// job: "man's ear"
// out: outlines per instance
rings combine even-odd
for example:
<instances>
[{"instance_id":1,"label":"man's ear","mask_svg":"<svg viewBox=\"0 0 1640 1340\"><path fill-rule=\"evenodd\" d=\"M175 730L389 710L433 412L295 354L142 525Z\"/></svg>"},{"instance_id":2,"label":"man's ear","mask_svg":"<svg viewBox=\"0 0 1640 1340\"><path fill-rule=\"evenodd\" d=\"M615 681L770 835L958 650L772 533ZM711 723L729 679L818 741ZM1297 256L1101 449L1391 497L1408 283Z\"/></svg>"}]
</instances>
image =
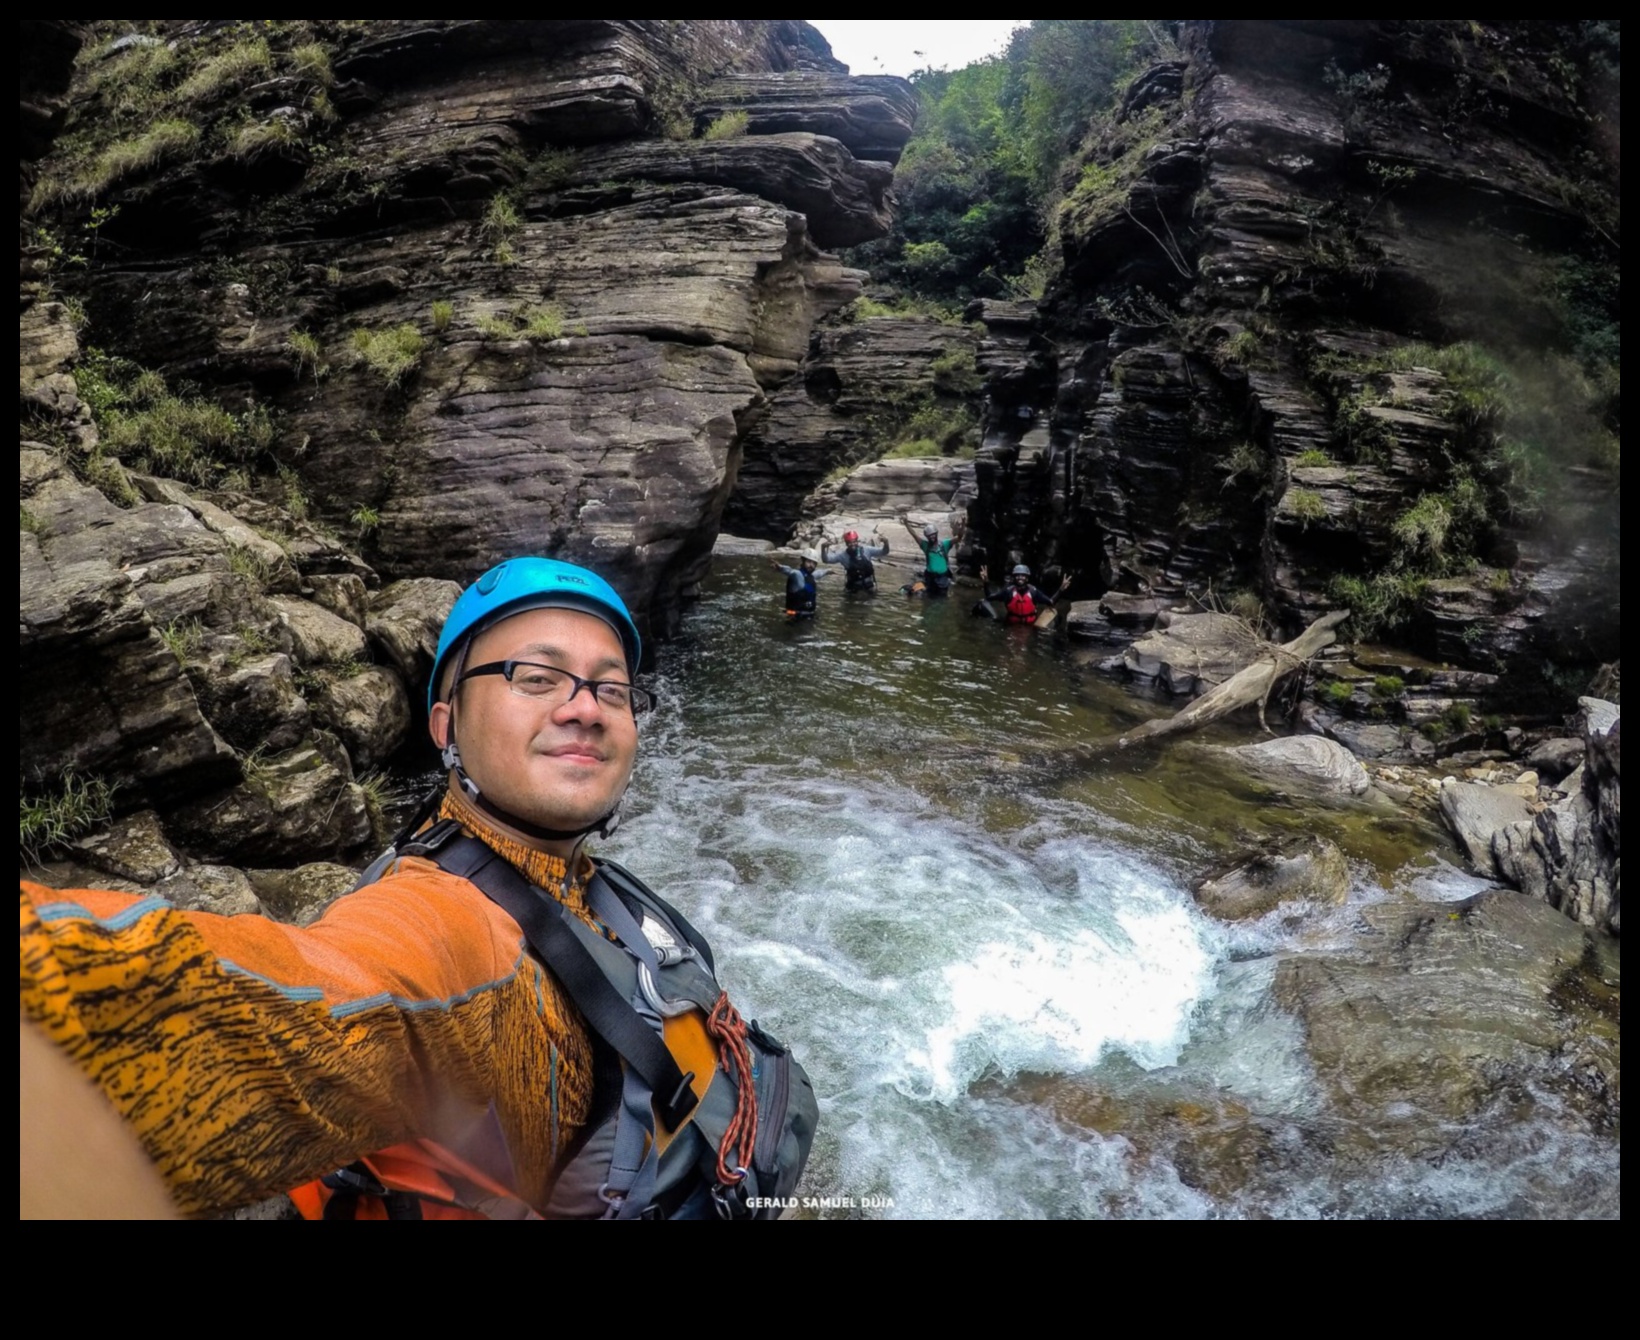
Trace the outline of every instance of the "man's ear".
<instances>
[{"instance_id":1,"label":"man's ear","mask_svg":"<svg viewBox=\"0 0 1640 1340\"><path fill-rule=\"evenodd\" d=\"M446 702L437 702L431 708L428 721L429 733L435 746L443 750L448 743L450 724L450 705Z\"/></svg>"}]
</instances>

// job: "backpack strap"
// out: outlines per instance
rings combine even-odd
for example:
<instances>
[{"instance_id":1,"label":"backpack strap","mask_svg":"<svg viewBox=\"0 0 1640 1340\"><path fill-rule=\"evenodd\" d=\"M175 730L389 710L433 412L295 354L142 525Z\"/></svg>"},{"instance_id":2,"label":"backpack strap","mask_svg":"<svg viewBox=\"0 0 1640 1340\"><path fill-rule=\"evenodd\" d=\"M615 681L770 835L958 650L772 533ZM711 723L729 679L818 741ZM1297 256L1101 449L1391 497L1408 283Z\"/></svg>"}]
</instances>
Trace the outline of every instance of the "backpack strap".
<instances>
[{"instance_id":1,"label":"backpack strap","mask_svg":"<svg viewBox=\"0 0 1640 1340\"><path fill-rule=\"evenodd\" d=\"M659 910L697 951L715 977L715 961L708 942L677 908L652 890L647 884L619 863L606 858L594 858L594 864L598 873L623 899L646 903Z\"/></svg>"},{"instance_id":2,"label":"backpack strap","mask_svg":"<svg viewBox=\"0 0 1640 1340\"><path fill-rule=\"evenodd\" d=\"M463 836L443 844L433 856L442 868L470 881L518 922L534 951L566 989L594 1032L618 1053L647 1083L667 1131L677 1130L699 1101L659 1035L618 991L568 924L567 915L559 903L536 892L512 865L479 840Z\"/></svg>"}]
</instances>

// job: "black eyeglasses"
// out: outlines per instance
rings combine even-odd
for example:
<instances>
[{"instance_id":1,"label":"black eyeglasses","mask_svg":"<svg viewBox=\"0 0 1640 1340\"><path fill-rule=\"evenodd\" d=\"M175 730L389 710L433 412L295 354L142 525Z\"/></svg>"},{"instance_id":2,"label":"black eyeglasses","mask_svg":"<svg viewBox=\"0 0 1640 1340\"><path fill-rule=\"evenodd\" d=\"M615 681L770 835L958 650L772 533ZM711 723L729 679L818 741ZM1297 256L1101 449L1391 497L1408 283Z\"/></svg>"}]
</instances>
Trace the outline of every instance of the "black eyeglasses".
<instances>
[{"instance_id":1,"label":"black eyeglasses","mask_svg":"<svg viewBox=\"0 0 1640 1340\"><path fill-rule=\"evenodd\" d=\"M649 691L622 681L585 679L563 669L543 664L517 660L505 660L470 668L462 674L458 683L477 676L500 675L506 679L513 693L532 698L550 699L562 696L564 702L572 701L583 689L588 690L600 705L614 709L626 709L637 715L648 712L654 706L654 697Z\"/></svg>"}]
</instances>

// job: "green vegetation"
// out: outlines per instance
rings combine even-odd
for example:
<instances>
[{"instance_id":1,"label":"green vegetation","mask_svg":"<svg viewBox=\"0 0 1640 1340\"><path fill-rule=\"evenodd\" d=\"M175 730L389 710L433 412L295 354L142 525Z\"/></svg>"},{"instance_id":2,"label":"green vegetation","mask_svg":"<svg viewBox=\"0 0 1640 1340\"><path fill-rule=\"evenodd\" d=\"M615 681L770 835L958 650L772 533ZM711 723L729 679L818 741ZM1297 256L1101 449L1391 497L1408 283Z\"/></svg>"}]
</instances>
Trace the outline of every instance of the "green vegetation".
<instances>
[{"instance_id":1,"label":"green vegetation","mask_svg":"<svg viewBox=\"0 0 1640 1340\"><path fill-rule=\"evenodd\" d=\"M973 296L1042 296L1053 264L1042 255L1060 194L1062 160L1088 138L1090 125L1102 118L1111 123L1127 82L1172 44L1164 25L1122 20L1036 20L1016 31L1005 54L953 71L923 70L911 76L920 101L918 125L895 172L895 191L901 207L889 237L852 250L849 260L925 299L959 303ZM1142 154L1136 138L1121 170L1135 169Z\"/></svg>"},{"instance_id":2,"label":"green vegetation","mask_svg":"<svg viewBox=\"0 0 1640 1340\"><path fill-rule=\"evenodd\" d=\"M433 301L430 307L430 320L434 330L441 333L449 327L453 319L454 311L453 303L448 300L440 300Z\"/></svg>"},{"instance_id":3,"label":"green vegetation","mask_svg":"<svg viewBox=\"0 0 1640 1340\"><path fill-rule=\"evenodd\" d=\"M712 141L736 138L746 135L751 117L748 112L743 110L728 111L710 122L700 134L700 139Z\"/></svg>"},{"instance_id":4,"label":"green vegetation","mask_svg":"<svg viewBox=\"0 0 1640 1340\"><path fill-rule=\"evenodd\" d=\"M159 374L93 348L87 350L75 374L82 400L90 407L101 438L99 453L75 465L98 488L114 483L106 466L95 464L99 455L130 463L143 472L165 475L197 486L215 486L227 471L260 458L272 445L275 429L266 410L258 406L236 415L211 400L189 393L173 393Z\"/></svg>"},{"instance_id":5,"label":"green vegetation","mask_svg":"<svg viewBox=\"0 0 1640 1340\"><path fill-rule=\"evenodd\" d=\"M206 101L235 90L253 78L264 77L273 70L273 58L267 42L258 36L239 41L200 64L177 89L177 96L185 102L195 103Z\"/></svg>"},{"instance_id":6,"label":"green vegetation","mask_svg":"<svg viewBox=\"0 0 1640 1340\"><path fill-rule=\"evenodd\" d=\"M228 548L229 570L240 577L258 593L266 591L272 584L275 574L274 566L259 553L247 546L230 544Z\"/></svg>"},{"instance_id":7,"label":"green vegetation","mask_svg":"<svg viewBox=\"0 0 1640 1340\"><path fill-rule=\"evenodd\" d=\"M288 119L277 118L267 122L247 125L238 132L234 139L232 149L233 154L240 159L249 160L268 150L291 145L300 142L298 132Z\"/></svg>"},{"instance_id":8,"label":"green vegetation","mask_svg":"<svg viewBox=\"0 0 1640 1340\"><path fill-rule=\"evenodd\" d=\"M1322 697L1330 704L1335 707L1341 708L1349 704L1353 698L1354 690L1351 684L1342 680L1330 680L1320 690Z\"/></svg>"},{"instance_id":9,"label":"green vegetation","mask_svg":"<svg viewBox=\"0 0 1640 1340\"><path fill-rule=\"evenodd\" d=\"M1300 488L1289 489L1282 501L1284 511L1305 526L1327 519L1328 513L1324 499L1316 491Z\"/></svg>"},{"instance_id":10,"label":"green vegetation","mask_svg":"<svg viewBox=\"0 0 1640 1340\"><path fill-rule=\"evenodd\" d=\"M567 328L565 312L557 304L522 305L508 312L483 312L473 317L473 324L482 338L489 340L508 341L522 339L537 341L550 341L562 338L567 334L586 335L585 325L579 325L573 330Z\"/></svg>"},{"instance_id":11,"label":"green vegetation","mask_svg":"<svg viewBox=\"0 0 1640 1340\"><path fill-rule=\"evenodd\" d=\"M70 766L52 785L31 794L25 790L20 793L19 847L22 860L30 866L36 865L65 844L105 824L112 818L115 787L94 776L84 775Z\"/></svg>"},{"instance_id":12,"label":"green vegetation","mask_svg":"<svg viewBox=\"0 0 1640 1340\"><path fill-rule=\"evenodd\" d=\"M373 842L384 844L393 836L388 816L396 798L391 779L388 775L378 770L367 773L355 780L364 800L366 812L371 826Z\"/></svg>"},{"instance_id":13,"label":"green vegetation","mask_svg":"<svg viewBox=\"0 0 1640 1340\"><path fill-rule=\"evenodd\" d=\"M361 541L376 531L380 524L380 515L378 509L366 504L360 504L354 508L350 515L350 520L358 536Z\"/></svg>"},{"instance_id":14,"label":"green vegetation","mask_svg":"<svg viewBox=\"0 0 1640 1340\"><path fill-rule=\"evenodd\" d=\"M43 519L26 506L20 504L20 531L39 536L47 532L47 526Z\"/></svg>"},{"instance_id":15,"label":"green vegetation","mask_svg":"<svg viewBox=\"0 0 1640 1340\"><path fill-rule=\"evenodd\" d=\"M522 228L524 220L516 199L510 192L503 192L492 198L479 225L479 236L491 247L490 256L495 263L508 268L517 262L512 242Z\"/></svg>"},{"instance_id":16,"label":"green vegetation","mask_svg":"<svg viewBox=\"0 0 1640 1340\"><path fill-rule=\"evenodd\" d=\"M1298 468L1311 468L1326 467L1333 464L1332 457L1323 450L1312 448L1299 453L1293 460L1292 465Z\"/></svg>"},{"instance_id":17,"label":"green vegetation","mask_svg":"<svg viewBox=\"0 0 1640 1340\"><path fill-rule=\"evenodd\" d=\"M335 118L326 91L334 81L328 48L319 31L335 28L326 21L241 21L187 33L185 40L173 41L155 34L175 32L175 21L149 21L149 33L133 32L130 21L92 21L93 31L107 34L107 40L87 42L77 61L73 118L42 167L29 204L30 213L81 206L120 184L194 157L226 153L248 158L269 147L311 137ZM254 126L242 95L249 85L286 75L296 86L284 95L304 108L309 130L281 117Z\"/></svg>"},{"instance_id":18,"label":"green vegetation","mask_svg":"<svg viewBox=\"0 0 1640 1340\"><path fill-rule=\"evenodd\" d=\"M847 310L845 319L852 321L888 318L921 317L934 319L947 324L961 324L960 311L950 304L908 294L901 294L888 303L865 295L859 298Z\"/></svg>"},{"instance_id":19,"label":"green vegetation","mask_svg":"<svg viewBox=\"0 0 1640 1340\"><path fill-rule=\"evenodd\" d=\"M167 650L180 662L187 662L197 652L205 637L205 629L198 619L175 620L156 631Z\"/></svg>"},{"instance_id":20,"label":"green vegetation","mask_svg":"<svg viewBox=\"0 0 1640 1340\"><path fill-rule=\"evenodd\" d=\"M1363 640L1370 640L1402 628L1417 611L1428 584L1428 577L1391 568L1364 576L1336 575L1327 583L1328 598L1333 604L1349 608L1355 636Z\"/></svg>"},{"instance_id":21,"label":"green vegetation","mask_svg":"<svg viewBox=\"0 0 1640 1340\"><path fill-rule=\"evenodd\" d=\"M286 346L296 363L298 377L304 372L310 372L316 384L329 372L329 366L323 359L322 345L318 337L308 332L297 330L288 335Z\"/></svg>"},{"instance_id":22,"label":"green vegetation","mask_svg":"<svg viewBox=\"0 0 1640 1340\"><path fill-rule=\"evenodd\" d=\"M417 371L427 342L413 324L404 323L384 330L374 330L364 327L354 328L351 339L357 362L376 376L390 389L396 389Z\"/></svg>"},{"instance_id":23,"label":"green vegetation","mask_svg":"<svg viewBox=\"0 0 1640 1340\"><path fill-rule=\"evenodd\" d=\"M1372 687L1372 692L1375 697L1382 699L1392 699L1399 698L1403 692L1405 687L1404 681L1401 677L1392 675L1384 675L1375 677Z\"/></svg>"}]
</instances>

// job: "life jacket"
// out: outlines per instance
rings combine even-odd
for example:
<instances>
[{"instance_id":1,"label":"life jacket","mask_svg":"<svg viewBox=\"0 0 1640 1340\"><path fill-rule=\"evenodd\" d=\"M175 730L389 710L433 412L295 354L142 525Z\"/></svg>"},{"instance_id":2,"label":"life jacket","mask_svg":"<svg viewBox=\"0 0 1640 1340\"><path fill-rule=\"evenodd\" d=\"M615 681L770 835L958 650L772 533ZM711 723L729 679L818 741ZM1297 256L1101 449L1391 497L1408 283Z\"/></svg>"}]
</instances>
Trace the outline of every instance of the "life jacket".
<instances>
[{"instance_id":1,"label":"life jacket","mask_svg":"<svg viewBox=\"0 0 1640 1340\"><path fill-rule=\"evenodd\" d=\"M845 553L844 562L847 575L846 584L849 589L860 589L865 587L874 586L874 562L860 549L847 549Z\"/></svg>"},{"instance_id":2,"label":"life jacket","mask_svg":"<svg viewBox=\"0 0 1640 1340\"><path fill-rule=\"evenodd\" d=\"M812 613L817 606L817 585L813 575L798 569L788 575L787 584L787 607L790 614Z\"/></svg>"},{"instance_id":3,"label":"life jacket","mask_svg":"<svg viewBox=\"0 0 1640 1340\"><path fill-rule=\"evenodd\" d=\"M621 940L606 939L525 878L508 861L446 819L381 855L361 877L360 885L377 880L398 856L423 856L472 883L519 922L534 953L574 1000L605 1060L591 1118L539 1215L509 1190L432 1142L418 1141L373 1155L291 1194L305 1217L414 1218L775 1218L795 1189L812 1144L819 1111L809 1076L782 1043L755 1023L742 1021L717 983L711 948L684 916L613 861L599 860L586 894L593 914Z\"/></svg>"},{"instance_id":4,"label":"life jacket","mask_svg":"<svg viewBox=\"0 0 1640 1340\"><path fill-rule=\"evenodd\" d=\"M936 542L929 544L925 543L926 565L928 574L933 577L949 575L950 569L949 561L944 546L945 542Z\"/></svg>"},{"instance_id":5,"label":"life jacket","mask_svg":"<svg viewBox=\"0 0 1640 1340\"><path fill-rule=\"evenodd\" d=\"M1038 606L1029 588L1021 589L1017 587L1010 591L1007 603L1007 623L1021 623L1034 622L1038 612Z\"/></svg>"}]
</instances>

